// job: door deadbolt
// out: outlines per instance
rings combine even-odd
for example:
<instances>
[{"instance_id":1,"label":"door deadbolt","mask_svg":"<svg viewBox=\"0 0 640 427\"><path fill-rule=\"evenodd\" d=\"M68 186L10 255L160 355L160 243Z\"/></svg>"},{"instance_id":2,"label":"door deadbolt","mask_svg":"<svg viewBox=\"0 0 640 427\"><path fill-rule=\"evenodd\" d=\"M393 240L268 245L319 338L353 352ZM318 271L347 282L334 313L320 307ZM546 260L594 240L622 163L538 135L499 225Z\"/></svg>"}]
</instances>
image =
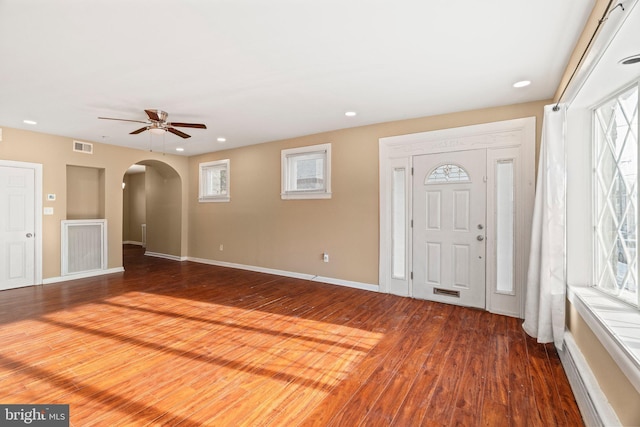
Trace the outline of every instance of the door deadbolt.
<instances>
[{"instance_id":1,"label":"door deadbolt","mask_svg":"<svg viewBox=\"0 0 640 427\"><path fill-rule=\"evenodd\" d=\"M482 241L484 240L484 236L482 235L478 235L477 238L478 241Z\"/></svg>"},{"instance_id":2,"label":"door deadbolt","mask_svg":"<svg viewBox=\"0 0 640 427\"><path fill-rule=\"evenodd\" d=\"M480 231L481 230L484 228L482 224L478 224L477 227Z\"/></svg>"},{"instance_id":3,"label":"door deadbolt","mask_svg":"<svg viewBox=\"0 0 640 427\"><path fill-rule=\"evenodd\" d=\"M28 233L27 232L26 237L29 238L33 237L33 234L32 233Z\"/></svg>"}]
</instances>

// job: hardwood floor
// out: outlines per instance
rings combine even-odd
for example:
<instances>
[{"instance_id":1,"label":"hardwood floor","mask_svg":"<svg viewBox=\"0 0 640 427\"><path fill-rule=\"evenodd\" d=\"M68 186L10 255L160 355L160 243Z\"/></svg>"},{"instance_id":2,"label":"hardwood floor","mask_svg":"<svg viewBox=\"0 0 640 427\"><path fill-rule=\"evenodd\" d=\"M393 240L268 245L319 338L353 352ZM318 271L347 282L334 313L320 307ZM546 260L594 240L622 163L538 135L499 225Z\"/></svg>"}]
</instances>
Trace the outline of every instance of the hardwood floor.
<instances>
[{"instance_id":1,"label":"hardwood floor","mask_svg":"<svg viewBox=\"0 0 640 427\"><path fill-rule=\"evenodd\" d=\"M519 320L470 309L258 273L185 262L178 262L143 256L139 248L125 247L125 273L0 292L0 403L69 403L72 426L160 425L178 426L420 426L579 426L583 423L553 345L540 345L523 333Z\"/></svg>"}]
</instances>

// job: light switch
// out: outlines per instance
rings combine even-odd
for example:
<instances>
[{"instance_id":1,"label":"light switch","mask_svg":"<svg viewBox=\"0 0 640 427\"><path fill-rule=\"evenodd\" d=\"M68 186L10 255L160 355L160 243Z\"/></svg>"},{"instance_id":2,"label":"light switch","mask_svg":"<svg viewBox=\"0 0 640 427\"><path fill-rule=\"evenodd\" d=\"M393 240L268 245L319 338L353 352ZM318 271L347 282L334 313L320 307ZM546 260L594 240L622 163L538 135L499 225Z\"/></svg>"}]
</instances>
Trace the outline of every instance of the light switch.
<instances>
[{"instance_id":1,"label":"light switch","mask_svg":"<svg viewBox=\"0 0 640 427\"><path fill-rule=\"evenodd\" d=\"M54 194L47 194L47 200L50 201L55 201L56 199L56 195Z\"/></svg>"},{"instance_id":2,"label":"light switch","mask_svg":"<svg viewBox=\"0 0 640 427\"><path fill-rule=\"evenodd\" d=\"M52 207L44 207L44 215L53 215L54 213L54 208Z\"/></svg>"}]
</instances>

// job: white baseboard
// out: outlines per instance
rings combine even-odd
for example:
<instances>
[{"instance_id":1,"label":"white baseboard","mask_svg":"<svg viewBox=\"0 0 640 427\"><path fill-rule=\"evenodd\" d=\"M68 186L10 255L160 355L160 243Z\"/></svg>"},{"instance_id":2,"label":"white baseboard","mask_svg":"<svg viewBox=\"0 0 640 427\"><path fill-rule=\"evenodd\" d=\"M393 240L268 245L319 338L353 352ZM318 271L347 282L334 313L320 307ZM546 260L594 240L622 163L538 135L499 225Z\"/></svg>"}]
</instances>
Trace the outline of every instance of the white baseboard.
<instances>
[{"instance_id":1,"label":"white baseboard","mask_svg":"<svg viewBox=\"0 0 640 427\"><path fill-rule=\"evenodd\" d=\"M125 241L121 242L124 244L128 244L140 246L144 245L141 243L143 242L136 241Z\"/></svg>"},{"instance_id":2,"label":"white baseboard","mask_svg":"<svg viewBox=\"0 0 640 427\"><path fill-rule=\"evenodd\" d=\"M174 255L159 253L155 252L145 251L145 255L155 257L167 259L177 261L186 261L189 259L186 257L182 257Z\"/></svg>"},{"instance_id":3,"label":"white baseboard","mask_svg":"<svg viewBox=\"0 0 640 427\"><path fill-rule=\"evenodd\" d=\"M360 282L352 281L320 276L311 274L300 273L274 269L227 262L191 257L187 257L189 261L212 265L239 269L264 273L288 277L314 281L353 288L370 291L379 292L379 286L377 285Z\"/></svg>"},{"instance_id":4,"label":"white baseboard","mask_svg":"<svg viewBox=\"0 0 640 427\"><path fill-rule=\"evenodd\" d=\"M42 283L43 285L62 282L74 280L84 278L94 277L108 274L119 273L124 271L124 267L117 267L109 269L101 270L97 270L75 274L68 275L44 279Z\"/></svg>"},{"instance_id":5,"label":"white baseboard","mask_svg":"<svg viewBox=\"0 0 640 427\"><path fill-rule=\"evenodd\" d=\"M574 340L570 331L566 331L564 337L564 350L558 352L563 366L566 373L584 422L587 427L606 426L619 426L620 422L607 400L589 366Z\"/></svg>"}]
</instances>

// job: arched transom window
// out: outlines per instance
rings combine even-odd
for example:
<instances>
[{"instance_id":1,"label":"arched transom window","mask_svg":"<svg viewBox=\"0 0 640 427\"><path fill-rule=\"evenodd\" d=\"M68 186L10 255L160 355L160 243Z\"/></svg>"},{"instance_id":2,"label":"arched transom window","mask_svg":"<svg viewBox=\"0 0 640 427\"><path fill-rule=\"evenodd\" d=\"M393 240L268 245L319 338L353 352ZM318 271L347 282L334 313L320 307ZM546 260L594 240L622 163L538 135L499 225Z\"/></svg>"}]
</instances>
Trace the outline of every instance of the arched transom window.
<instances>
[{"instance_id":1,"label":"arched transom window","mask_svg":"<svg viewBox=\"0 0 640 427\"><path fill-rule=\"evenodd\" d=\"M427 177L425 184L457 183L458 182L469 182L470 178L466 170L457 165L446 163L448 164L443 164L435 168Z\"/></svg>"}]
</instances>

